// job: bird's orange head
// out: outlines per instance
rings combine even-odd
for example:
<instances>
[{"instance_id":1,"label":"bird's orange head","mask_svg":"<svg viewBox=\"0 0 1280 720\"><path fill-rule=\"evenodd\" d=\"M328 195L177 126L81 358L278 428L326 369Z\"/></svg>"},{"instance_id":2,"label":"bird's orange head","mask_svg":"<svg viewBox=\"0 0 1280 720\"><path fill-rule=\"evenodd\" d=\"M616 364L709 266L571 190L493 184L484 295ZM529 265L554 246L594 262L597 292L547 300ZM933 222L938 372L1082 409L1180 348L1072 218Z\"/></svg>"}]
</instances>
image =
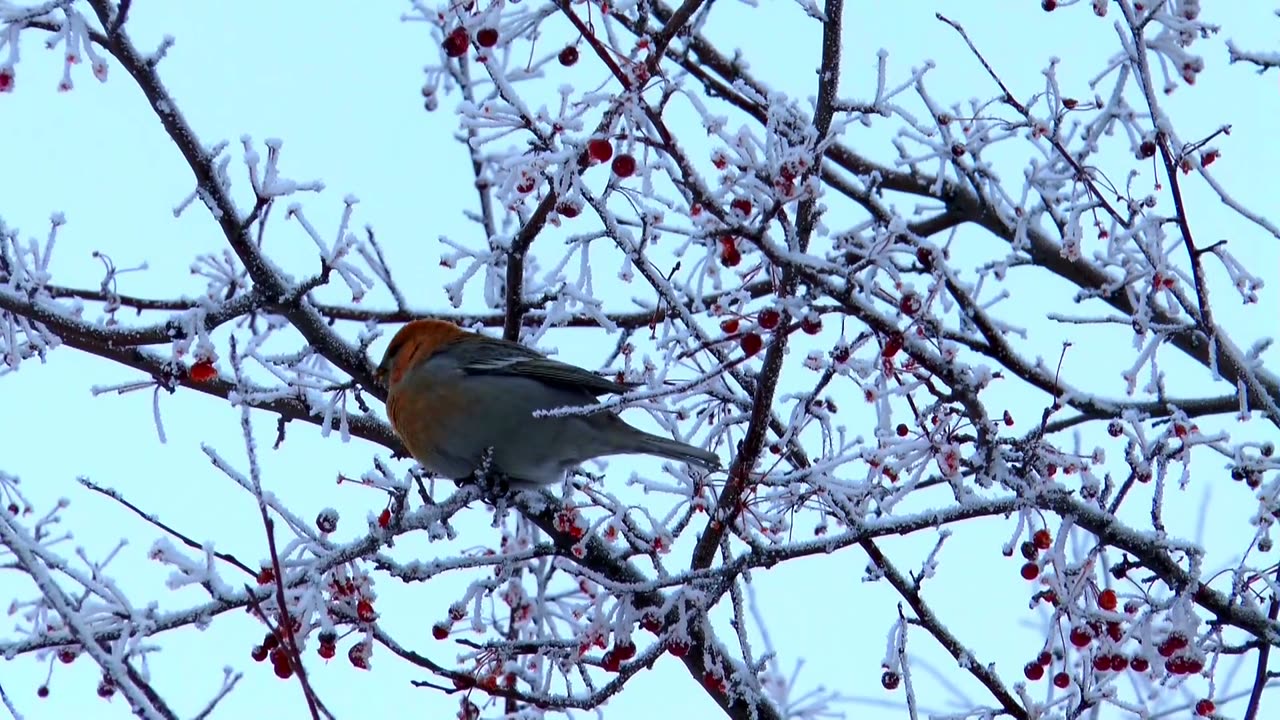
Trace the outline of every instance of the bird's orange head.
<instances>
[{"instance_id":1,"label":"bird's orange head","mask_svg":"<svg viewBox=\"0 0 1280 720\"><path fill-rule=\"evenodd\" d=\"M374 376L389 390L409 370L432 356L443 346L470 334L449 322L430 319L422 319L410 322L401 328L393 337Z\"/></svg>"}]
</instances>

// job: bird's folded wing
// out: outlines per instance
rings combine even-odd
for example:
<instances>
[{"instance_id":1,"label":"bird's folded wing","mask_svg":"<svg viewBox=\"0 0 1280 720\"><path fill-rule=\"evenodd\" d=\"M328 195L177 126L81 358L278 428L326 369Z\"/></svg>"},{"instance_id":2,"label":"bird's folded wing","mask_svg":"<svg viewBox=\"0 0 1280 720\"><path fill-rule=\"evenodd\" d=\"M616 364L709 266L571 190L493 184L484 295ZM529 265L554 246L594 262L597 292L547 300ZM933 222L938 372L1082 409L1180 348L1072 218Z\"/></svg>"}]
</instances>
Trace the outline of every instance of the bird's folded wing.
<instances>
[{"instance_id":1,"label":"bird's folded wing","mask_svg":"<svg viewBox=\"0 0 1280 720\"><path fill-rule=\"evenodd\" d=\"M476 359L465 363L463 370L471 374L498 374L527 377L558 386L585 390L595 395L624 393L629 389L628 385L616 382L584 369L565 363L539 356Z\"/></svg>"}]
</instances>

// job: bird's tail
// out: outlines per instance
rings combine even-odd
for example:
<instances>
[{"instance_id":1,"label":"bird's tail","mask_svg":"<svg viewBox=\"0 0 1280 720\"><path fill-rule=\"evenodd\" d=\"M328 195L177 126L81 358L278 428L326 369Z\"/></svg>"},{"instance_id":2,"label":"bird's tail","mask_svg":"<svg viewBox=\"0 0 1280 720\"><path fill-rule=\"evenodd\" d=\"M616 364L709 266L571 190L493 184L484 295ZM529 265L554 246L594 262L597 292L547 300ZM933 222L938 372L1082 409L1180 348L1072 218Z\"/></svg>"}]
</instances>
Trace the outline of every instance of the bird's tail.
<instances>
[{"instance_id":1,"label":"bird's tail","mask_svg":"<svg viewBox=\"0 0 1280 720\"><path fill-rule=\"evenodd\" d=\"M713 470L721 467L721 462L718 456L707 450L682 442L643 432L639 432L639 443L643 446L636 449L641 452L666 458L677 461L693 463L701 466L706 469Z\"/></svg>"}]
</instances>

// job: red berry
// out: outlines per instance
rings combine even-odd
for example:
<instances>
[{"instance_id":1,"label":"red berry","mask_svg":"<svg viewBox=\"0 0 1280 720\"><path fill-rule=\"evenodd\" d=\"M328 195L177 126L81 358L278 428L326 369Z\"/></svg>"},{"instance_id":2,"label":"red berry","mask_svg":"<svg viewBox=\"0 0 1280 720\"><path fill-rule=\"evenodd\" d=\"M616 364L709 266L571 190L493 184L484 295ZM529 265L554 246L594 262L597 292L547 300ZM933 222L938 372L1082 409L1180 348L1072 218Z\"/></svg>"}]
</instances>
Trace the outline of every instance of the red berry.
<instances>
[{"instance_id":1,"label":"red berry","mask_svg":"<svg viewBox=\"0 0 1280 720\"><path fill-rule=\"evenodd\" d=\"M1044 11L1049 12L1055 10L1057 6L1056 0L1042 0L1042 7Z\"/></svg>"},{"instance_id":2,"label":"red berry","mask_svg":"<svg viewBox=\"0 0 1280 720\"><path fill-rule=\"evenodd\" d=\"M647 614L642 617L640 626L650 632L656 634L661 631L662 627L663 627L661 618L655 615Z\"/></svg>"},{"instance_id":3,"label":"red berry","mask_svg":"<svg viewBox=\"0 0 1280 720\"><path fill-rule=\"evenodd\" d=\"M517 192L524 194L531 193L535 187L535 178L528 176L524 176L521 181L516 187Z\"/></svg>"},{"instance_id":4,"label":"red berry","mask_svg":"<svg viewBox=\"0 0 1280 720\"><path fill-rule=\"evenodd\" d=\"M904 423L899 423L896 428L896 434L900 437L905 437L909 434L909 430L908 426Z\"/></svg>"},{"instance_id":5,"label":"red berry","mask_svg":"<svg viewBox=\"0 0 1280 720\"><path fill-rule=\"evenodd\" d=\"M1111 420L1108 425L1108 432L1111 437L1120 437L1123 433L1123 426L1119 420Z\"/></svg>"},{"instance_id":6,"label":"red berry","mask_svg":"<svg viewBox=\"0 0 1280 720\"><path fill-rule=\"evenodd\" d=\"M1145 140L1140 145L1138 152L1138 157L1141 159L1150 158L1156 153L1157 147L1154 141L1150 140Z\"/></svg>"},{"instance_id":7,"label":"red berry","mask_svg":"<svg viewBox=\"0 0 1280 720\"><path fill-rule=\"evenodd\" d=\"M801 323L801 328L804 333L811 335L816 335L822 330L822 322L820 317L816 315L809 315L804 318Z\"/></svg>"},{"instance_id":8,"label":"red berry","mask_svg":"<svg viewBox=\"0 0 1280 720\"><path fill-rule=\"evenodd\" d=\"M366 623L371 622L376 618L376 613L370 600L366 598L362 598L357 602L356 613L359 620Z\"/></svg>"},{"instance_id":9,"label":"red berry","mask_svg":"<svg viewBox=\"0 0 1280 720\"><path fill-rule=\"evenodd\" d=\"M389 526L391 517L390 509L385 509L381 511L377 520L379 527L385 528Z\"/></svg>"},{"instance_id":10,"label":"red berry","mask_svg":"<svg viewBox=\"0 0 1280 720\"><path fill-rule=\"evenodd\" d=\"M449 626L439 621L432 626L432 636L438 640L443 640L447 638L450 631Z\"/></svg>"},{"instance_id":11,"label":"red berry","mask_svg":"<svg viewBox=\"0 0 1280 720\"><path fill-rule=\"evenodd\" d=\"M1037 681L1043 678L1045 671L1043 666L1037 662L1029 662L1024 667L1024 674L1027 679L1033 681Z\"/></svg>"},{"instance_id":12,"label":"red berry","mask_svg":"<svg viewBox=\"0 0 1280 720\"><path fill-rule=\"evenodd\" d=\"M336 531L338 520L337 512L330 509L320 511L317 516L315 521L317 528L323 533L332 533Z\"/></svg>"},{"instance_id":13,"label":"red berry","mask_svg":"<svg viewBox=\"0 0 1280 720\"><path fill-rule=\"evenodd\" d=\"M748 332L740 338L740 346L743 352L746 357L752 357L762 349L763 345L763 341L760 335L753 332Z\"/></svg>"},{"instance_id":14,"label":"red berry","mask_svg":"<svg viewBox=\"0 0 1280 720\"><path fill-rule=\"evenodd\" d=\"M1021 569L1021 576L1028 581L1036 579L1039 575L1040 570L1038 566L1035 562L1026 562Z\"/></svg>"},{"instance_id":15,"label":"red berry","mask_svg":"<svg viewBox=\"0 0 1280 720\"><path fill-rule=\"evenodd\" d=\"M730 202L730 208L744 216L748 216L751 214L752 204L750 200L746 198L736 198Z\"/></svg>"},{"instance_id":16,"label":"red berry","mask_svg":"<svg viewBox=\"0 0 1280 720\"><path fill-rule=\"evenodd\" d=\"M1008 410L1004 410L1002 420L1005 425L1010 427L1014 425L1014 420L1011 414Z\"/></svg>"},{"instance_id":17,"label":"red berry","mask_svg":"<svg viewBox=\"0 0 1280 720\"><path fill-rule=\"evenodd\" d=\"M1200 716L1205 717L1212 715L1216 708L1214 702L1206 698L1200 700L1196 703L1195 710L1196 714Z\"/></svg>"},{"instance_id":18,"label":"red berry","mask_svg":"<svg viewBox=\"0 0 1280 720\"><path fill-rule=\"evenodd\" d=\"M623 659L613 650L609 650L604 653L601 662L601 667L608 672L618 672Z\"/></svg>"},{"instance_id":19,"label":"red berry","mask_svg":"<svg viewBox=\"0 0 1280 720\"><path fill-rule=\"evenodd\" d=\"M886 337L881 353L882 357L887 358L892 358L902 349L905 339L902 333L895 332Z\"/></svg>"},{"instance_id":20,"label":"red berry","mask_svg":"<svg viewBox=\"0 0 1280 720\"><path fill-rule=\"evenodd\" d=\"M1135 672L1146 672L1149 668L1149 661L1145 658L1141 656L1134 656L1130 662L1130 665Z\"/></svg>"},{"instance_id":21,"label":"red berry","mask_svg":"<svg viewBox=\"0 0 1280 720\"><path fill-rule=\"evenodd\" d=\"M1055 686L1061 689L1067 688L1070 684L1070 679L1066 672L1059 672L1054 675L1052 682Z\"/></svg>"},{"instance_id":22,"label":"red berry","mask_svg":"<svg viewBox=\"0 0 1280 720\"><path fill-rule=\"evenodd\" d=\"M497 30L493 28L483 28L477 32L476 40L479 45L486 48L493 47L498 42L499 34Z\"/></svg>"},{"instance_id":23,"label":"red berry","mask_svg":"<svg viewBox=\"0 0 1280 720\"><path fill-rule=\"evenodd\" d=\"M567 67L576 64L579 58L579 52L575 46L567 46L561 50L558 56L558 59L561 65Z\"/></svg>"},{"instance_id":24,"label":"red berry","mask_svg":"<svg viewBox=\"0 0 1280 720\"><path fill-rule=\"evenodd\" d=\"M1092 641L1093 637L1092 633L1084 626L1072 628L1069 634L1069 640L1075 647L1080 648L1086 647Z\"/></svg>"},{"instance_id":25,"label":"red berry","mask_svg":"<svg viewBox=\"0 0 1280 720\"><path fill-rule=\"evenodd\" d=\"M1114 590L1110 589L1105 589L1098 594L1097 602L1099 607L1104 610L1113 611L1117 608L1117 596Z\"/></svg>"},{"instance_id":26,"label":"red berry","mask_svg":"<svg viewBox=\"0 0 1280 720\"><path fill-rule=\"evenodd\" d=\"M574 202L567 201L557 204L556 209L557 213L566 218L572 219L581 214L582 206Z\"/></svg>"},{"instance_id":27,"label":"red berry","mask_svg":"<svg viewBox=\"0 0 1280 720\"><path fill-rule=\"evenodd\" d=\"M462 690L465 689L469 689L475 686L475 680L470 676L464 675L460 675L453 678L452 683L456 689Z\"/></svg>"},{"instance_id":28,"label":"red berry","mask_svg":"<svg viewBox=\"0 0 1280 720\"><path fill-rule=\"evenodd\" d=\"M469 45L469 35L464 27L459 26L450 32L445 38L442 44L442 48L448 57L456 58L465 54Z\"/></svg>"},{"instance_id":29,"label":"red berry","mask_svg":"<svg viewBox=\"0 0 1280 720\"><path fill-rule=\"evenodd\" d=\"M206 383L216 378L219 374L210 360L202 360L193 364L189 371L189 376L193 382L200 383Z\"/></svg>"},{"instance_id":30,"label":"red berry","mask_svg":"<svg viewBox=\"0 0 1280 720\"><path fill-rule=\"evenodd\" d=\"M329 660L335 656L336 652L336 643L330 643L320 642L317 653L322 659Z\"/></svg>"},{"instance_id":31,"label":"red berry","mask_svg":"<svg viewBox=\"0 0 1280 720\"><path fill-rule=\"evenodd\" d=\"M899 686L901 678L898 673L887 669L882 675L881 680L882 686L887 690L893 691Z\"/></svg>"},{"instance_id":32,"label":"red berry","mask_svg":"<svg viewBox=\"0 0 1280 720\"><path fill-rule=\"evenodd\" d=\"M728 318L721 321L720 326L721 330L727 334L737 333L739 326L739 318Z\"/></svg>"},{"instance_id":33,"label":"red berry","mask_svg":"<svg viewBox=\"0 0 1280 720\"><path fill-rule=\"evenodd\" d=\"M277 648L270 653L273 669L278 678L285 679L292 677L294 671L292 662L287 652L282 648Z\"/></svg>"},{"instance_id":34,"label":"red berry","mask_svg":"<svg viewBox=\"0 0 1280 720\"><path fill-rule=\"evenodd\" d=\"M97 693L100 698L107 699L112 697L116 691L116 687L113 680L105 676L101 679L97 689Z\"/></svg>"},{"instance_id":35,"label":"red berry","mask_svg":"<svg viewBox=\"0 0 1280 720\"><path fill-rule=\"evenodd\" d=\"M1028 560L1037 560L1039 553L1038 547L1037 549L1034 544L1030 542L1024 542L1020 544L1020 551L1024 558Z\"/></svg>"},{"instance_id":36,"label":"red berry","mask_svg":"<svg viewBox=\"0 0 1280 720\"><path fill-rule=\"evenodd\" d=\"M926 246L922 246L916 249L916 259L925 270L932 269L935 256L935 253L932 248Z\"/></svg>"},{"instance_id":37,"label":"red berry","mask_svg":"<svg viewBox=\"0 0 1280 720\"><path fill-rule=\"evenodd\" d=\"M720 256L720 264L726 267L734 267L740 264L742 257L740 251L734 246L723 247Z\"/></svg>"},{"instance_id":38,"label":"red berry","mask_svg":"<svg viewBox=\"0 0 1280 720\"><path fill-rule=\"evenodd\" d=\"M909 292L903 294L899 301L899 308L901 312L909 316L914 316L922 309L922 302L919 295L913 292Z\"/></svg>"},{"instance_id":39,"label":"red berry","mask_svg":"<svg viewBox=\"0 0 1280 720\"><path fill-rule=\"evenodd\" d=\"M1115 672L1121 672L1128 668L1129 662L1123 655L1117 654L1113 654L1110 658L1110 669Z\"/></svg>"},{"instance_id":40,"label":"red berry","mask_svg":"<svg viewBox=\"0 0 1280 720\"><path fill-rule=\"evenodd\" d=\"M0 70L0 93L6 93L12 91L14 84L14 76L11 70L7 69Z\"/></svg>"},{"instance_id":41,"label":"red berry","mask_svg":"<svg viewBox=\"0 0 1280 720\"><path fill-rule=\"evenodd\" d=\"M777 327L781 318L778 311L771 309L767 309L760 312L757 317L757 321L762 329L771 330Z\"/></svg>"},{"instance_id":42,"label":"red berry","mask_svg":"<svg viewBox=\"0 0 1280 720\"><path fill-rule=\"evenodd\" d=\"M354 644L348 651L348 658L351 665L358 669L369 670L369 648L364 642Z\"/></svg>"},{"instance_id":43,"label":"red berry","mask_svg":"<svg viewBox=\"0 0 1280 720\"><path fill-rule=\"evenodd\" d=\"M255 645L251 650L251 657L256 662L262 662L266 660L268 656L268 649L262 645Z\"/></svg>"},{"instance_id":44,"label":"red berry","mask_svg":"<svg viewBox=\"0 0 1280 720\"><path fill-rule=\"evenodd\" d=\"M704 674L703 679L703 683L707 690L717 694L724 694L727 689L724 679L716 674L711 670L707 670Z\"/></svg>"},{"instance_id":45,"label":"red berry","mask_svg":"<svg viewBox=\"0 0 1280 720\"><path fill-rule=\"evenodd\" d=\"M1042 651L1037 658L1038 663L1043 666L1047 666L1051 664L1052 660L1051 654L1047 651Z\"/></svg>"},{"instance_id":46,"label":"red berry","mask_svg":"<svg viewBox=\"0 0 1280 720\"><path fill-rule=\"evenodd\" d=\"M266 585L272 583L274 580L274 573L272 568L268 567L262 567L256 577L256 580L259 585Z\"/></svg>"},{"instance_id":47,"label":"red berry","mask_svg":"<svg viewBox=\"0 0 1280 720\"><path fill-rule=\"evenodd\" d=\"M1102 672L1110 671L1111 665L1110 656L1100 654L1095 656L1092 663L1093 668L1097 671Z\"/></svg>"},{"instance_id":48,"label":"red berry","mask_svg":"<svg viewBox=\"0 0 1280 720\"><path fill-rule=\"evenodd\" d=\"M637 649L634 643L630 642L616 643L612 651L623 661L631 659L636 655Z\"/></svg>"},{"instance_id":49,"label":"red berry","mask_svg":"<svg viewBox=\"0 0 1280 720\"><path fill-rule=\"evenodd\" d=\"M589 141L587 147L589 156L594 160L598 162L604 162L609 160L613 154L612 144L608 140L597 138Z\"/></svg>"},{"instance_id":50,"label":"red berry","mask_svg":"<svg viewBox=\"0 0 1280 720\"><path fill-rule=\"evenodd\" d=\"M78 652L73 648L67 647L59 650L57 654L59 661L64 664L70 664L77 658Z\"/></svg>"},{"instance_id":51,"label":"red berry","mask_svg":"<svg viewBox=\"0 0 1280 720\"><path fill-rule=\"evenodd\" d=\"M631 154L623 153L614 158L611 164L612 173L621 178L629 177L635 173L637 165L636 160Z\"/></svg>"},{"instance_id":52,"label":"red berry","mask_svg":"<svg viewBox=\"0 0 1280 720\"><path fill-rule=\"evenodd\" d=\"M42 685L37 688L37 696L40 698L47 698L49 695L49 689L47 685Z\"/></svg>"},{"instance_id":53,"label":"red berry","mask_svg":"<svg viewBox=\"0 0 1280 720\"><path fill-rule=\"evenodd\" d=\"M1052 545L1052 537L1046 529L1039 529L1033 535L1032 542L1039 550L1048 550Z\"/></svg>"},{"instance_id":54,"label":"red berry","mask_svg":"<svg viewBox=\"0 0 1280 720\"><path fill-rule=\"evenodd\" d=\"M668 643L667 648L668 652L673 656L679 658L685 657L690 650L688 643L678 640L673 640Z\"/></svg>"}]
</instances>

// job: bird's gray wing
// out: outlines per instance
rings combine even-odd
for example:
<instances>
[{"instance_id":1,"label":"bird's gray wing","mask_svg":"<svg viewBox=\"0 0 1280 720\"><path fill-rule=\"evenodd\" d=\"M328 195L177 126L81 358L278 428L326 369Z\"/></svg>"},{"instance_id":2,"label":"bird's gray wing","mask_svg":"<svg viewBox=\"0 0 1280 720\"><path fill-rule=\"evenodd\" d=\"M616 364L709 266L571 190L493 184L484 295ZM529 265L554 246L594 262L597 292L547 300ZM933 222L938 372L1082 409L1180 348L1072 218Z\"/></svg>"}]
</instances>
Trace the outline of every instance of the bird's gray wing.
<instances>
[{"instance_id":1,"label":"bird's gray wing","mask_svg":"<svg viewBox=\"0 0 1280 720\"><path fill-rule=\"evenodd\" d=\"M521 357L487 358L475 358L465 363L461 369L470 374L496 374L525 377L568 389L582 389L593 395L626 393L630 386L611 380L593 372L569 364L544 357L530 350L525 349L528 354Z\"/></svg>"}]
</instances>

